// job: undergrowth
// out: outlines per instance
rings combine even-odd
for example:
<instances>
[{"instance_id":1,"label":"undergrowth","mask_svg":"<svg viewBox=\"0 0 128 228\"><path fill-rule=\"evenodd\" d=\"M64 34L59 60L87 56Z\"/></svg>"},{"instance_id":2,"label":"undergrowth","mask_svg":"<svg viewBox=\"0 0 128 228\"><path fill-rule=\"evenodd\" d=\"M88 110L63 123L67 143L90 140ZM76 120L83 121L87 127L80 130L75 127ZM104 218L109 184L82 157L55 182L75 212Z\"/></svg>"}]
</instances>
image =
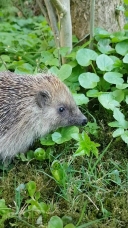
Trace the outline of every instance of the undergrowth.
<instances>
[{"instance_id":1,"label":"undergrowth","mask_svg":"<svg viewBox=\"0 0 128 228\"><path fill-rule=\"evenodd\" d=\"M38 139L25 155L20 154L7 166L1 163L0 182L0 227L16 227L20 228L24 227L69 228L82 228L87 227L98 228L113 227L127 227L128 216L127 209L127 155L128 133L127 107L128 101L128 83L127 79L128 65L128 45L127 30L111 34L104 30L99 28L95 30L94 50L88 50L88 42L79 47L76 44L71 54L67 55L67 48L55 49L52 31L47 24L45 19L41 16L25 18L16 17L17 9L15 9L6 17L6 10L0 10L0 17L1 22L0 31L0 71L9 70L19 74L22 73L32 74L47 71L56 75L67 84L72 92L77 104L81 106L82 111L88 115L89 123L85 128L78 129L77 127L63 128L56 131L50 134L45 138ZM68 63L61 66L60 59L61 55L66 57Z\"/></svg>"}]
</instances>

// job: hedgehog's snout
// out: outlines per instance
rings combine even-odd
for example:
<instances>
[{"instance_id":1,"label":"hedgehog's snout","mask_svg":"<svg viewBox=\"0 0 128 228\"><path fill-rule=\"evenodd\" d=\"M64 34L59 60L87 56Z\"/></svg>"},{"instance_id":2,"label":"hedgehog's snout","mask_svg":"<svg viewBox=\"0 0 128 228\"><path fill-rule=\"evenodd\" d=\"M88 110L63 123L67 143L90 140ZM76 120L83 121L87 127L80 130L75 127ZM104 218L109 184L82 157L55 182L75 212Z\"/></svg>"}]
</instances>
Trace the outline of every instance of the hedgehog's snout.
<instances>
[{"instance_id":1,"label":"hedgehog's snout","mask_svg":"<svg viewBox=\"0 0 128 228\"><path fill-rule=\"evenodd\" d=\"M80 111L78 115L74 115L70 118L69 123L69 125L83 126L85 126L87 123L88 122L87 117L82 114L81 111Z\"/></svg>"},{"instance_id":2,"label":"hedgehog's snout","mask_svg":"<svg viewBox=\"0 0 128 228\"><path fill-rule=\"evenodd\" d=\"M82 121L81 125L84 126L87 124L88 120L86 117L82 120Z\"/></svg>"}]
</instances>

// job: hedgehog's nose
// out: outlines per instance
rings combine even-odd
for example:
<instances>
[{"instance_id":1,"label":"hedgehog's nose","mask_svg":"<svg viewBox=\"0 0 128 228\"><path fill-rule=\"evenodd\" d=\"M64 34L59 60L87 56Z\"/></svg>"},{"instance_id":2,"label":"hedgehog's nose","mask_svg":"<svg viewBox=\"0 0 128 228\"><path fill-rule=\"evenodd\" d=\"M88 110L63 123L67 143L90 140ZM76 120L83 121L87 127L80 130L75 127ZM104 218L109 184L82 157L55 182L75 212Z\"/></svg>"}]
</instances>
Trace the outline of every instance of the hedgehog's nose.
<instances>
[{"instance_id":1,"label":"hedgehog's nose","mask_svg":"<svg viewBox=\"0 0 128 228\"><path fill-rule=\"evenodd\" d=\"M85 126L86 125L88 121L87 118L84 118L82 121L82 126Z\"/></svg>"}]
</instances>

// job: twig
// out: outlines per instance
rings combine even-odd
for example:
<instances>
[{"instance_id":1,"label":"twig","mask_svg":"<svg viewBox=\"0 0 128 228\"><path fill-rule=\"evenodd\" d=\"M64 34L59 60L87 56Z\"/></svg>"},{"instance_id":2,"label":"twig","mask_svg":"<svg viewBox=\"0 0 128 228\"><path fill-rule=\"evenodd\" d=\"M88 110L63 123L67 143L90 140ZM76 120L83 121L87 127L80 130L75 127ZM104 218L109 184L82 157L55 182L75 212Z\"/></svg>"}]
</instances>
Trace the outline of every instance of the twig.
<instances>
[{"instance_id":1,"label":"twig","mask_svg":"<svg viewBox=\"0 0 128 228\"><path fill-rule=\"evenodd\" d=\"M91 41L89 46L91 50L92 48L93 50L93 44L94 30L95 15L95 0L91 0L90 3L90 39Z\"/></svg>"},{"instance_id":2,"label":"twig","mask_svg":"<svg viewBox=\"0 0 128 228\"><path fill-rule=\"evenodd\" d=\"M50 22L47 11L45 9L40 1L41 0L36 0L37 3L40 8L40 9L42 13L46 19L50 27Z\"/></svg>"},{"instance_id":3,"label":"twig","mask_svg":"<svg viewBox=\"0 0 128 228\"><path fill-rule=\"evenodd\" d=\"M44 0L46 7L48 11L48 14L50 22L54 35L56 46L59 47L60 46L59 43L59 32L57 24L57 19L55 13L54 7L52 5L50 0Z\"/></svg>"},{"instance_id":4,"label":"twig","mask_svg":"<svg viewBox=\"0 0 128 228\"><path fill-rule=\"evenodd\" d=\"M67 12L67 10L65 6L64 7L64 3L63 5L60 1L56 0L52 0L52 2L55 7L59 12L60 13L66 14Z\"/></svg>"}]
</instances>

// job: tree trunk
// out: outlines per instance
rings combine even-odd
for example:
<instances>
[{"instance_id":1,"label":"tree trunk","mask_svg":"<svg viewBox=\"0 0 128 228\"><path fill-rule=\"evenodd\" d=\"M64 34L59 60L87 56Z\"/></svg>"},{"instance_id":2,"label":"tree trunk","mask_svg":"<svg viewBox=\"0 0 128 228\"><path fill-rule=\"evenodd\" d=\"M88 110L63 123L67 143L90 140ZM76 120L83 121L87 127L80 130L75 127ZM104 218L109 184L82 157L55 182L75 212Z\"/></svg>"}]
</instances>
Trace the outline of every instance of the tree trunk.
<instances>
[{"instance_id":1,"label":"tree trunk","mask_svg":"<svg viewBox=\"0 0 128 228\"><path fill-rule=\"evenodd\" d=\"M99 27L103 28L108 31L111 32L119 31L119 30L123 29L123 27L125 23L124 13L121 11L117 10L119 6L123 5L123 1L121 0L96 0L95 5L95 27ZM72 20L73 34L74 34L80 39L90 33L89 31L90 17L90 0L71 0L71 14Z\"/></svg>"}]
</instances>

